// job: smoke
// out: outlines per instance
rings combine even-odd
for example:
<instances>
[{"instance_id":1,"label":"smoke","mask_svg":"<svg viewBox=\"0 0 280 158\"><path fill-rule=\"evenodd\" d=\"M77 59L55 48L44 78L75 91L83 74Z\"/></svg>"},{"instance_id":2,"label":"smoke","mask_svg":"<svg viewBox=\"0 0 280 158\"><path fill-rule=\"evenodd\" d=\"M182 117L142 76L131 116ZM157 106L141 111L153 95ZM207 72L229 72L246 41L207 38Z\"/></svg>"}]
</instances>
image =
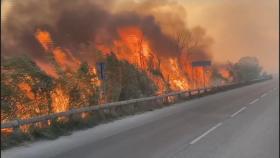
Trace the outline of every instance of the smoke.
<instances>
[{"instance_id":1,"label":"smoke","mask_svg":"<svg viewBox=\"0 0 280 158\"><path fill-rule=\"evenodd\" d=\"M62 1L56 0L48 0L44 1L32 0L26 0L14 2L12 10L6 17L6 22L1 24L2 33L1 38L1 51L4 56L22 54L27 54L36 59L41 60L46 60L46 56L44 50L40 45L34 36L37 29L47 30L52 36L55 45L70 50L74 57L86 60L90 60L92 49L83 49L86 48L92 48L93 43L99 42L111 45L114 40L119 38L118 32L118 28L129 26L137 26L142 30L144 35L149 41L154 52L160 56L175 57L180 54L176 50L177 44L172 36L177 31L189 31L184 21L186 13L183 7L173 1L163 0L137 2L133 1L105 1L85 0L81 1L73 0ZM207 51L203 50L199 50L197 55L207 56Z\"/></svg>"}]
</instances>

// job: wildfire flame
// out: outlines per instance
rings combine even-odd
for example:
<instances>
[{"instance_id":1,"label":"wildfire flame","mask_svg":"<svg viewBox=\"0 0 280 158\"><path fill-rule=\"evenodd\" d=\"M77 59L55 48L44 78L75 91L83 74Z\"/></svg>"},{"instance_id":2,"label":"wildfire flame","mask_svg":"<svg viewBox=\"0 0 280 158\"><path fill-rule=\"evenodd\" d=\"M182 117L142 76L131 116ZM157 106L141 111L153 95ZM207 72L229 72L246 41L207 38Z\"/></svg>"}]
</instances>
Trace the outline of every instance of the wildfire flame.
<instances>
[{"instance_id":1,"label":"wildfire flame","mask_svg":"<svg viewBox=\"0 0 280 158\"><path fill-rule=\"evenodd\" d=\"M52 102L52 106L53 112L63 112L69 110L69 96L65 93L63 89L59 87L56 87L52 93L51 94Z\"/></svg>"},{"instance_id":2,"label":"wildfire flame","mask_svg":"<svg viewBox=\"0 0 280 158\"><path fill-rule=\"evenodd\" d=\"M184 78L178 65L178 61L174 59L169 59L170 66L171 70L170 72L166 72L169 76L168 76L170 80L172 89L177 90L184 90L188 89L188 84L186 78ZM165 72L164 70L162 71Z\"/></svg>"},{"instance_id":3,"label":"wildfire flame","mask_svg":"<svg viewBox=\"0 0 280 158\"><path fill-rule=\"evenodd\" d=\"M113 47L98 44L96 47L101 51L108 55L108 50L113 50L116 54L119 60L125 60L134 65L138 66L138 68L144 70L148 70L148 62L152 62L152 66L157 65L155 58L159 58L156 53L152 51L151 45L148 39L144 35L140 28L135 26L127 27L118 28L119 39L114 40L114 44ZM168 80L172 90L185 90L189 88L188 80L184 77L178 65L178 60L170 58L168 60L162 59L163 60L167 60L162 62L162 66L158 67L163 74L165 80ZM164 91L163 84L158 78L149 75L152 80L156 83L161 93Z\"/></svg>"},{"instance_id":4,"label":"wildfire flame","mask_svg":"<svg viewBox=\"0 0 280 158\"><path fill-rule=\"evenodd\" d=\"M96 44L96 48L105 54L110 54L112 50L114 52L119 60L126 60L131 64L135 65L140 69L147 71L149 68L148 62L152 62L153 69L157 63L155 58L159 58L153 50L149 41L139 27L135 26L131 26L127 27L122 27L117 29L117 32L120 38L113 40L113 46L100 42L100 39ZM183 69L179 67L179 61L174 58L170 58L164 59L161 66L157 68L162 72L164 79L168 81L172 90L185 90L191 88L189 84L195 84L195 87L199 87L210 84L210 75L205 73L204 69L199 67L194 69L188 64ZM42 30L38 29L35 36L46 52L51 52L53 55L55 60L64 70L70 67L76 69L81 62L72 55L70 51L66 51L59 47L54 47L53 41L49 32ZM164 91L163 84L158 78L148 75L157 85L159 90L161 93ZM48 74L52 74L52 76L56 76L56 72L55 74L50 67L45 64L40 63L39 66L43 68ZM187 74L187 76L183 74Z\"/></svg>"},{"instance_id":5,"label":"wildfire flame","mask_svg":"<svg viewBox=\"0 0 280 158\"><path fill-rule=\"evenodd\" d=\"M56 79L58 78L58 75L53 65L52 65L48 63L42 62L38 60L35 60L35 63L48 75Z\"/></svg>"},{"instance_id":6,"label":"wildfire flame","mask_svg":"<svg viewBox=\"0 0 280 158\"><path fill-rule=\"evenodd\" d=\"M53 43L50 33L46 31L39 29L38 28L35 34L35 37L39 42L45 50L46 52L51 51L53 47Z\"/></svg>"},{"instance_id":7,"label":"wildfire flame","mask_svg":"<svg viewBox=\"0 0 280 158\"><path fill-rule=\"evenodd\" d=\"M33 91L32 93L32 89L30 85L26 83L23 82L21 83L17 86L21 89L20 90L24 92L29 99L34 100L35 97Z\"/></svg>"},{"instance_id":8,"label":"wildfire flame","mask_svg":"<svg viewBox=\"0 0 280 158\"><path fill-rule=\"evenodd\" d=\"M155 83L158 88L158 94L163 94L166 90L166 81L170 89L174 91L185 90L196 87L195 88L210 84L210 74L204 68L200 67L192 68L190 64L190 59L184 57L184 64L180 66L180 59L173 57L160 58L154 50L148 38L144 34L139 27L133 26L128 27L122 27L117 29L118 37L119 38L112 41L113 45L110 45L100 42L95 47L106 55L114 52L119 60L124 60L134 65L139 69L147 72L148 77ZM34 35L46 53L52 56L55 62L65 71L77 70L81 63L81 62L78 58L74 57L70 50L57 46L53 40L50 33L45 30L37 29ZM62 86L58 85L50 92L52 112L63 112L70 109L70 97L67 91ZM36 103L35 95L32 91L32 86L25 82L18 83L19 88L26 96L28 98L34 102L33 109L36 113L45 112L39 109L39 103ZM58 79L58 75L54 66L54 65L37 60L35 60L36 64L49 75ZM17 104L17 115L22 119L31 118L31 113L25 114L26 110L24 104ZM92 78L91 82L98 86L101 86L101 81L97 78ZM90 66L90 73L97 74L96 68L94 66ZM150 71L151 69L160 71L161 75L156 76ZM220 71L223 76L227 78L229 77L228 71ZM81 94L82 99L86 100L86 94ZM23 126L22 129L27 132L28 127ZM80 83L79 87L85 87L87 86ZM86 118L86 114L82 114L82 118ZM103 102L101 97L98 103Z\"/></svg>"},{"instance_id":9,"label":"wildfire flame","mask_svg":"<svg viewBox=\"0 0 280 158\"><path fill-rule=\"evenodd\" d=\"M229 71L223 68L221 68L220 70L219 68L219 73L222 77L227 79L231 78L231 75Z\"/></svg>"},{"instance_id":10,"label":"wildfire flame","mask_svg":"<svg viewBox=\"0 0 280 158\"><path fill-rule=\"evenodd\" d=\"M157 87L158 91L158 95L172 91L179 91L197 88L211 85L211 70L201 67L192 67L191 63L193 59L189 58L187 50L177 50L176 41L169 32L164 25L168 25L172 26L170 33L175 25L169 20L160 20L154 15L148 16L139 12L139 19L127 17L122 14L111 14L98 7L88 8L82 4L84 11L78 19L82 19L79 23L71 24L70 29L66 29L64 24L69 24L69 20L77 17L64 18L66 11L59 10L58 14L55 9L53 15L57 15L56 22L51 25L45 25L60 33L54 34L45 29L39 28L34 32L33 36L44 53L33 59L37 65L42 70L53 79L54 86L46 91L40 89L41 83L38 78L34 79L29 75L27 80L15 83L11 82L9 84L14 86L22 92L17 99L20 100L13 104L17 118L24 119L43 114L63 112L75 107L87 106L89 102L94 103L105 103L109 100L101 86L106 85L97 76L96 63L99 57L102 59L111 53L115 54L118 60L125 61L133 65L142 72L145 72L149 79L153 81ZM32 46L33 42L24 42L28 36L14 36L20 39L15 39L11 38L13 42L8 42L7 49L10 48L10 43L14 43L12 47L25 48L31 48L30 52L34 51ZM23 33L29 33L30 27L40 26L37 21L29 20L23 23L19 20L24 27L13 27L17 30L9 29L5 29ZM88 57L89 72L82 73L76 70L84 70L81 64ZM230 74L225 68L218 71L223 78L231 78ZM191 40L197 36L188 27L181 30L190 32ZM98 19L92 21L88 20L88 13L95 15ZM196 41L191 41L186 45L197 48ZM77 103L72 103L72 96L79 98ZM66 86L62 85L65 81L63 77L69 79ZM99 20L99 16L106 18L106 22ZM168 101L174 101L176 97L168 97ZM81 117L86 118L89 113L82 113ZM208 42L202 41L203 49L207 44L208 47ZM28 126L21 127L24 131L28 131ZM179 19L177 24L184 27ZM124 19L117 22L113 18ZM20 15L23 9L17 9L21 12L14 15ZM189 40L187 36L181 43ZM13 49L12 49L6 52L13 54ZM96 49L103 53L97 55ZM32 85L38 85L40 82L40 86L32 88ZM1 114L1 121L3 122L7 120L2 118L2 112ZM203 40L198 34L197 40ZM64 35L67 35L69 40L65 40ZM14 35L14 33L7 33L7 35ZM11 130L7 129L2 131L8 132ZM137 26L138 22L142 26ZM92 76L89 80L87 76ZM99 95L95 101L95 96ZM27 47L21 43L27 44ZM49 3L53 5L57 3ZM64 9L69 7L61 7ZM19 30L16 28L24 28ZM198 54L198 58L202 57ZM44 81L41 85L45 85ZM23 97L27 102L23 101ZM64 43L60 45L57 43ZM7 79L6 81L14 79Z\"/></svg>"},{"instance_id":11,"label":"wildfire flame","mask_svg":"<svg viewBox=\"0 0 280 158\"><path fill-rule=\"evenodd\" d=\"M73 56L70 51L65 50L57 45L55 48L53 40L49 32L39 29L38 28L35 34L35 37L44 49L46 53L51 53L53 56L56 62L60 65L63 70L77 70L80 64L80 61ZM53 68L49 64L43 63L38 64L38 66L42 69L48 74L50 74L55 77L57 77L57 74Z\"/></svg>"}]
</instances>

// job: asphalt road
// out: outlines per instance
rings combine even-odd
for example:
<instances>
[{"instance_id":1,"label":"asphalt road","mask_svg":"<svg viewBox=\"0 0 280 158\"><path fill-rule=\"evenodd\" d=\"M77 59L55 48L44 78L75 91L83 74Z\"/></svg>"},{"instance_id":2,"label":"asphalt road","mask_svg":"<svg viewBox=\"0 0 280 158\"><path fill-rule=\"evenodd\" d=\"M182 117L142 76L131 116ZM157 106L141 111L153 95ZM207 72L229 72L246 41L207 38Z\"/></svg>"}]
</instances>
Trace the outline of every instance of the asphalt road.
<instances>
[{"instance_id":1,"label":"asphalt road","mask_svg":"<svg viewBox=\"0 0 280 158\"><path fill-rule=\"evenodd\" d=\"M197 99L177 104L176 105L129 117L109 123L97 126L91 129L76 132L69 136L65 136L53 141L43 141L9 149L1 152L3 158L70 158L279 158L279 152L279 80L275 79L260 83L211 95Z\"/></svg>"}]
</instances>

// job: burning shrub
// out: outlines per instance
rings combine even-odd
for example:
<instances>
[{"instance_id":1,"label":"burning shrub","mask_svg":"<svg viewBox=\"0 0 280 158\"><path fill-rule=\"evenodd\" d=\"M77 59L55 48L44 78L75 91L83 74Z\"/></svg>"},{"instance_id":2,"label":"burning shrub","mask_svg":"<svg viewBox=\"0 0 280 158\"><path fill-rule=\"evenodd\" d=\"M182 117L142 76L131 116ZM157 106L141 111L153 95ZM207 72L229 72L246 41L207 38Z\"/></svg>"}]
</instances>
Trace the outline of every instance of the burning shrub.
<instances>
[{"instance_id":1,"label":"burning shrub","mask_svg":"<svg viewBox=\"0 0 280 158\"><path fill-rule=\"evenodd\" d=\"M128 99L137 98L145 96L149 96L155 94L156 90L156 86L152 80L147 76L146 72L136 68L135 66L125 61L122 61L118 60L114 53L112 53L106 57L106 78L104 83L106 100L109 102Z\"/></svg>"},{"instance_id":2,"label":"burning shrub","mask_svg":"<svg viewBox=\"0 0 280 158\"><path fill-rule=\"evenodd\" d=\"M20 57L8 58L4 60L3 65L1 65L2 76L1 79L1 110L3 102L3 108L9 106L13 112L8 112L13 115L4 119L9 119L7 120L18 118L28 118L32 116L40 115L45 114L50 112L50 99L49 95L52 88L52 79L42 71L40 69L31 59L25 56Z\"/></svg>"},{"instance_id":3,"label":"burning shrub","mask_svg":"<svg viewBox=\"0 0 280 158\"><path fill-rule=\"evenodd\" d=\"M238 82L243 81L248 81L260 77L262 71L262 67L259 64L259 62L257 58L255 57L241 57L237 63L229 63L227 69L228 67L228 70L232 76L234 81Z\"/></svg>"},{"instance_id":4,"label":"burning shrub","mask_svg":"<svg viewBox=\"0 0 280 158\"><path fill-rule=\"evenodd\" d=\"M212 66L212 76L213 84L216 85L221 85L232 82L234 79L233 73L231 72L231 68L230 64L216 64Z\"/></svg>"},{"instance_id":5,"label":"burning shrub","mask_svg":"<svg viewBox=\"0 0 280 158\"><path fill-rule=\"evenodd\" d=\"M147 76L146 72L139 70L134 66L129 64L126 62L122 62L122 73L123 71L122 86L123 84L120 95L119 100L125 100L134 98L138 98L148 96L154 95L157 89L155 83Z\"/></svg>"},{"instance_id":6,"label":"burning shrub","mask_svg":"<svg viewBox=\"0 0 280 158\"><path fill-rule=\"evenodd\" d=\"M72 76L71 84L73 85L70 91L69 90L70 96L70 102L72 106L76 108L86 106L92 105L96 105L99 101L99 83L96 82L97 78L97 77L96 73L91 71L89 64L85 62L80 65L80 67L76 73Z\"/></svg>"}]
</instances>

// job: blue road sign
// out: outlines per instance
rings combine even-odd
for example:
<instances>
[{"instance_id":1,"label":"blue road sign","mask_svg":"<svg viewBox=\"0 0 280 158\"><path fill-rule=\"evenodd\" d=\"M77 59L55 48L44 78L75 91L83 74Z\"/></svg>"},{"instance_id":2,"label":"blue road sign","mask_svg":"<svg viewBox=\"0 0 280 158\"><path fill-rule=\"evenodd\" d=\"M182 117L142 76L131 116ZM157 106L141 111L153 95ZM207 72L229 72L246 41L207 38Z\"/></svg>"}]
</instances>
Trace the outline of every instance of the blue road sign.
<instances>
[{"instance_id":1,"label":"blue road sign","mask_svg":"<svg viewBox=\"0 0 280 158\"><path fill-rule=\"evenodd\" d=\"M192 62L192 67L196 67L203 66L201 67L210 66L211 65L211 61L207 60L199 60L201 61L196 61Z\"/></svg>"},{"instance_id":2,"label":"blue road sign","mask_svg":"<svg viewBox=\"0 0 280 158\"><path fill-rule=\"evenodd\" d=\"M105 68L105 63L101 63L103 62L97 64L97 65L99 73L99 77L102 81L103 80L105 79L105 72L104 74Z\"/></svg>"}]
</instances>

